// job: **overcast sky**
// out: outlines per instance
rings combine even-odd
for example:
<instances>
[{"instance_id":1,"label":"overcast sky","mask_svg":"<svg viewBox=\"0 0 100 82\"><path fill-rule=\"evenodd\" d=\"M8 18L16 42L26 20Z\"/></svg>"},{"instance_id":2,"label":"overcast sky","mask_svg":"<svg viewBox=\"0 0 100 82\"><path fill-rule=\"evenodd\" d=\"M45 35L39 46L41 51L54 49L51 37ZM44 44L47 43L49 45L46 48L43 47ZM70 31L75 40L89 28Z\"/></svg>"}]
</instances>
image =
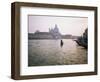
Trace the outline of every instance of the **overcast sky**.
<instances>
[{"instance_id":1,"label":"overcast sky","mask_svg":"<svg viewBox=\"0 0 100 82\"><path fill-rule=\"evenodd\" d=\"M88 26L87 27L88 23L88 18L80 17L67 17L53 16L43 16L29 15L28 17L28 21L29 25L28 23L28 29L29 33L33 33L37 30L39 30L41 32L48 32L49 30L49 28L54 28L55 26L56 23L58 27L61 34L70 34L79 36L82 35L82 34Z\"/></svg>"}]
</instances>

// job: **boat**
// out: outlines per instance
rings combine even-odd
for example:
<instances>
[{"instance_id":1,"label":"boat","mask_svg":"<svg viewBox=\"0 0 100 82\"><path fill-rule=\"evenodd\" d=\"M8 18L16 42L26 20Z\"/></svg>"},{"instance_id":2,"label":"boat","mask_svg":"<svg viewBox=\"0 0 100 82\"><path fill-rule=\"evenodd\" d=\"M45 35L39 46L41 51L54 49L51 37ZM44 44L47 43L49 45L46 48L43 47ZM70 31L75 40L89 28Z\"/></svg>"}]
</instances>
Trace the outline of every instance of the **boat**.
<instances>
[{"instance_id":1,"label":"boat","mask_svg":"<svg viewBox=\"0 0 100 82\"><path fill-rule=\"evenodd\" d=\"M79 37L75 40L74 41L80 46L84 47L86 50L88 47L88 38L87 33L87 29L86 29L82 36Z\"/></svg>"},{"instance_id":2,"label":"boat","mask_svg":"<svg viewBox=\"0 0 100 82\"><path fill-rule=\"evenodd\" d=\"M84 47L86 50L88 46L87 47L87 43L82 40L73 40L77 42L76 43L80 46Z\"/></svg>"}]
</instances>

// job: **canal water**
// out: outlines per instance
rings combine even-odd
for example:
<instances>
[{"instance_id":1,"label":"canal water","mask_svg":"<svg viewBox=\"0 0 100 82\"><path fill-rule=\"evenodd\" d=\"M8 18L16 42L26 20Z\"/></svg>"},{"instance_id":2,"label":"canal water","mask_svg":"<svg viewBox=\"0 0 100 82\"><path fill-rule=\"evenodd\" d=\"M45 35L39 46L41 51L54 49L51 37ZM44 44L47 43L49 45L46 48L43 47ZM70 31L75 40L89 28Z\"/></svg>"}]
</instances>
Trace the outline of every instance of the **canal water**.
<instances>
[{"instance_id":1,"label":"canal water","mask_svg":"<svg viewBox=\"0 0 100 82\"><path fill-rule=\"evenodd\" d=\"M78 46L76 42L71 39L64 39L62 40L63 44L61 46L61 40L28 40L28 66L41 66L56 65L66 65L81 64L87 64L87 50L80 46Z\"/></svg>"}]
</instances>

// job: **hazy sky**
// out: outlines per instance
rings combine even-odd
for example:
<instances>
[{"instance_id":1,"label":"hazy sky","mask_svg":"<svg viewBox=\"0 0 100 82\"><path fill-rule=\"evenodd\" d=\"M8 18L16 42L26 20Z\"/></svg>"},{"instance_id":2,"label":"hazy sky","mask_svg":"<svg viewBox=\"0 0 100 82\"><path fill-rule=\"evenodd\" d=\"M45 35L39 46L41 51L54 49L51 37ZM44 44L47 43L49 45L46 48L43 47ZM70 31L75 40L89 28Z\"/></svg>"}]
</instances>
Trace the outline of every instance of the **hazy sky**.
<instances>
[{"instance_id":1,"label":"hazy sky","mask_svg":"<svg viewBox=\"0 0 100 82\"><path fill-rule=\"evenodd\" d=\"M82 34L88 26L87 27L88 23L88 18L80 17L67 17L53 16L41 16L33 15L29 15L28 18L28 24L29 22L28 27L29 33L33 33L37 30L39 30L41 32L48 32L49 30L49 28L54 28L55 26L56 23L58 27L61 34L67 34L78 35L82 35Z\"/></svg>"}]
</instances>

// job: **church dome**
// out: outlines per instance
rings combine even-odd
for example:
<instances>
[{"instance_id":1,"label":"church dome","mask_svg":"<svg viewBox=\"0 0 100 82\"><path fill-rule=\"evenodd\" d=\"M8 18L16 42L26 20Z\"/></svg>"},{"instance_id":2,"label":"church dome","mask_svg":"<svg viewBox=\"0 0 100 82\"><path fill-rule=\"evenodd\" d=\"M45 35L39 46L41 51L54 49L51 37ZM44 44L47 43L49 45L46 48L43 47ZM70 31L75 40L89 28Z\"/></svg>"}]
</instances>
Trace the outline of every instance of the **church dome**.
<instances>
[{"instance_id":1,"label":"church dome","mask_svg":"<svg viewBox=\"0 0 100 82\"><path fill-rule=\"evenodd\" d=\"M57 32L59 33L59 30L57 24L55 24L54 32L58 33Z\"/></svg>"}]
</instances>

